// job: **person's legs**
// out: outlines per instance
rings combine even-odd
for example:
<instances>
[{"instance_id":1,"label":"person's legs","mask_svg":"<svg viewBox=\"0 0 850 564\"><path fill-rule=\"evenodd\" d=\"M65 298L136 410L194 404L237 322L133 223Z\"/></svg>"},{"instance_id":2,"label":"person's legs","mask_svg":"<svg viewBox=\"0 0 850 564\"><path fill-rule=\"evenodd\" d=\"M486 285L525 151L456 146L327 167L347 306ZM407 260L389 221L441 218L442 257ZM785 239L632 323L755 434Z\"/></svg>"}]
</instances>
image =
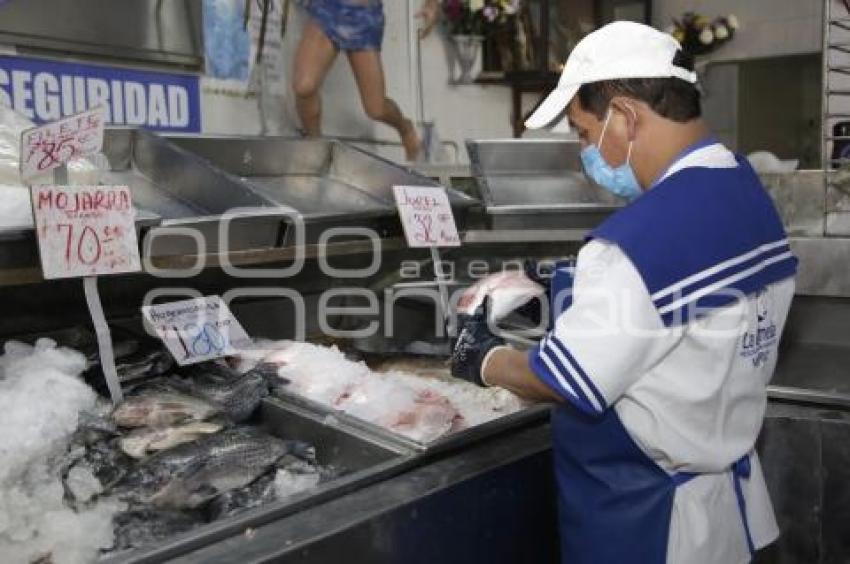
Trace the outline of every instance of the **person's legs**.
<instances>
[{"instance_id":1,"label":"person's legs","mask_svg":"<svg viewBox=\"0 0 850 564\"><path fill-rule=\"evenodd\" d=\"M316 23L310 19L305 26L295 55L293 89L296 99L296 106L303 129L307 135L316 136L321 133L321 107L320 88L337 55L338 51L335 46Z\"/></svg>"},{"instance_id":2,"label":"person's legs","mask_svg":"<svg viewBox=\"0 0 850 564\"><path fill-rule=\"evenodd\" d=\"M348 57L360 94L362 104L365 112L370 118L389 125L398 131L408 160L415 160L421 148L421 144L414 125L410 120L405 118L395 102L386 96L385 80L379 52L371 50L347 52Z\"/></svg>"}]
</instances>

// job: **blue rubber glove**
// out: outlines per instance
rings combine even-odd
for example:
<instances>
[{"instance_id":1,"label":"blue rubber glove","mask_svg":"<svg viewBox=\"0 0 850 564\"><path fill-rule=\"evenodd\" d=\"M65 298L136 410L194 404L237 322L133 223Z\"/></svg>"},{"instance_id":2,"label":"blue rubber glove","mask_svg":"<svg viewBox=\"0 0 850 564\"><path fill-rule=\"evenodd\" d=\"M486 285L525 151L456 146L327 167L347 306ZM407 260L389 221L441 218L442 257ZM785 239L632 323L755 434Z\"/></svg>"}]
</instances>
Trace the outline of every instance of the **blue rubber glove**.
<instances>
[{"instance_id":1,"label":"blue rubber glove","mask_svg":"<svg viewBox=\"0 0 850 564\"><path fill-rule=\"evenodd\" d=\"M451 358L451 372L453 376L466 380L482 387L486 387L481 374L482 364L488 352L495 347L505 345L505 340L493 334L490 330L487 323L490 297L471 315L458 315L458 336L453 347Z\"/></svg>"}]
</instances>

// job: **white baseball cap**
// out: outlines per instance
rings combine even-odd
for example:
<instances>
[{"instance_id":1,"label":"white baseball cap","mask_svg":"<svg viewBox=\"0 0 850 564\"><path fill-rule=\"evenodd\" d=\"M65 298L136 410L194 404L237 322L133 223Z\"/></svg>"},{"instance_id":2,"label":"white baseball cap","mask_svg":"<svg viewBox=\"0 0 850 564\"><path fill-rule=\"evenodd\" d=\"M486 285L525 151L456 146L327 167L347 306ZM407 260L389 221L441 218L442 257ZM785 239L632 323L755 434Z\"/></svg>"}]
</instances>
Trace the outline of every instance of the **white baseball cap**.
<instances>
[{"instance_id":1,"label":"white baseball cap","mask_svg":"<svg viewBox=\"0 0 850 564\"><path fill-rule=\"evenodd\" d=\"M675 77L691 83L697 83L697 73L673 64L674 56L682 47L672 36L646 25L627 21L618 21L606 25L584 37L572 51L567 60L557 86L524 124L530 129L538 129L547 125L561 114L583 84L607 80L635 78L660 78Z\"/></svg>"}]
</instances>

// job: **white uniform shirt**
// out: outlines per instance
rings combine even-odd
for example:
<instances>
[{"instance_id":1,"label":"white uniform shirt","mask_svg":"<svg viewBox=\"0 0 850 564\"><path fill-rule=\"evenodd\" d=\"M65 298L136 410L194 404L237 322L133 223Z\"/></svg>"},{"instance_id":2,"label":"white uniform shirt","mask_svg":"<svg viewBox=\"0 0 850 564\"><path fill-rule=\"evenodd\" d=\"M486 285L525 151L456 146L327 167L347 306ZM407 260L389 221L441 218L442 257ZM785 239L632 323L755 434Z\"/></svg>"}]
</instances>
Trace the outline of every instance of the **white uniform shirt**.
<instances>
[{"instance_id":1,"label":"white uniform shirt","mask_svg":"<svg viewBox=\"0 0 850 564\"><path fill-rule=\"evenodd\" d=\"M752 450L760 430L766 406L766 388L775 368L778 343L794 291L793 278L769 285L765 289L683 325L665 327L638 271L617 245L594 238L578 254L572 306L559 316L550 337L568 349L579 368L568 375L558 374L557 362L545 362L552 370L559 393L569 399L586 398L585 408L601 411L611 406L636 444L662 468L671 474L684 471L703 474L677 488L672 512L668 551L668 563L723 564L751 561L730 470L731 464ZM757 456L752 452L752 476L742 481L751 535L756 549L770 543L779 533ZM690 166L719 168L738 166L733 154L717 143L697 150L676 162L665 176ZM541 358L560 353L545 341L541 348Z\"/></svg>"}]
</instances>

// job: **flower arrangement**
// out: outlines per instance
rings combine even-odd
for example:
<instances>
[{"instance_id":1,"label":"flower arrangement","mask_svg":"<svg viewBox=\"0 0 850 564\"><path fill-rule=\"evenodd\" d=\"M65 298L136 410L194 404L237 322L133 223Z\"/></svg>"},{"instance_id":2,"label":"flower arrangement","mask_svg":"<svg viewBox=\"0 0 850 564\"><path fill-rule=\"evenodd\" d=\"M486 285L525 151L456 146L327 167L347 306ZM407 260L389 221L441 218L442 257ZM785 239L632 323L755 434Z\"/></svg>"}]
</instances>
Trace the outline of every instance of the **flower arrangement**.
<instances>
[{"instance_id":1,"label":"flower arrangement","mask_svg":"<svg viewBox=\"0 0 850 564\"><path fill-rule=\"evenodd\" d=\"M680 42L684 51L695 56L709 53L732 39L739 27L739 23L735 15L731 14L727 16L715 18L713 21L695 12L685 12L679 20L673 20L673 24L667 28L667 32Z\"/></svg>"},{"instance_id":2,"label":"flower arrangement","mask_svg":"<svg viewBox=\"0 0 850 564\"><path fill-rule=\"evenodd\" d=\"M442 0L443 19L450 35L488 35L514 18L519 9L520 0Z\"/></svg>"}]
</instances>

